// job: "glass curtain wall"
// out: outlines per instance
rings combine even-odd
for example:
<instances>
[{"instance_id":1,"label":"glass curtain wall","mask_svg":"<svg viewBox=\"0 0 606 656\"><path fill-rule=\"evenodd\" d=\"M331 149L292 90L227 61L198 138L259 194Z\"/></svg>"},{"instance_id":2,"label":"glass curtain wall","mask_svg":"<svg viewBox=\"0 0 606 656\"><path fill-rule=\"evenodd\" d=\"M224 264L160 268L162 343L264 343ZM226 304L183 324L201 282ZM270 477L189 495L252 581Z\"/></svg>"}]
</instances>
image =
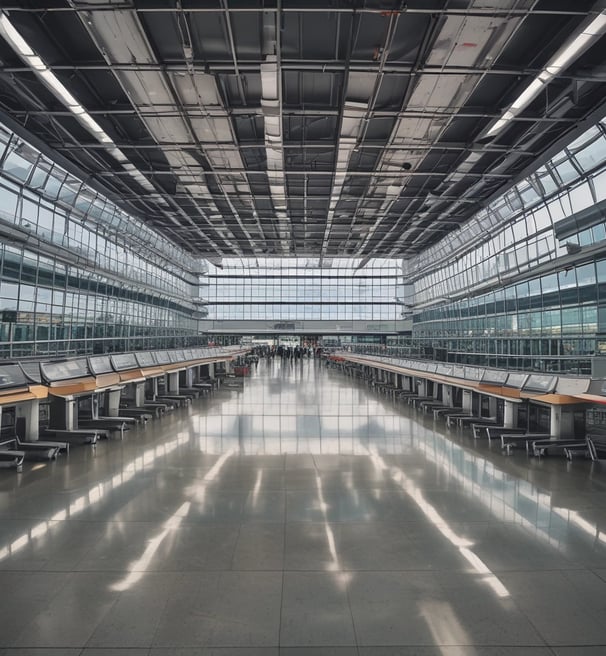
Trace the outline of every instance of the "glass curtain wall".
<instances>
[{"instance_id":1,"label":"glass curtain wall","mask_svg":"<svg viewBox=\"0 0 606 656\"><path fill-rule=\"evenodd\" d=\"M511 279L567 253L566 243L572 241L585 245L603 240L606 236L604 224L606 214L603 207L606 201L606 118L586 132L534 173L516 185L476 215L456 232L407 262L407 271L415 285L415 303L421 305L461 295L466 292L477 293L483 288L507 284ZM572 230L564 241L558 226L569 223L572 216L584 221L587 213L594 213L594 223L580 228L575 239Z\"/></svg>"},{"instance_id":2,"label":"glass curtain wall","mask_svg":"<svg viewBox=\"0 0 606 656\"><path fill-rule=\"evenodd\" d=\"M190 271L201 271L199 263L63 169L0 124L0 349L0 357L19 357L38 354L67 354L118 351L195 345L199 344L196 315L197 278Z\"/></svg>"},{"instance_id":3,"label":"glass curtain wall","mask_svg":"<svg viewBox=\"0 0 606 656\"><path fill-rule=\"evenodd\" d=\"M602 335L606 332L606 123L603 119L547 163L480 212L455 235L446 238L407 265L415 284L415 304L422 309L415 314L410 350L426 357L437 352L446 353L449 361L505 368L590 374L593 355L601 353Z\"/></svg>"},{"instance_id":4,"label":"glass curtain wall","mask_svg":"<svg viewBox=\"0 0 606 656\"><path fill-rule=\"evenodd\" d=\"M360 259L334 258L321 264L318 258L241 258L224 260L221 269L209 264L208 285L208 310L210 319L227 320L262 320L285 321L308 320L396 320L401 313L396 299L402 278L401 261L393 259L374 259L362 267Z\"/></svg>"},{"instance_id":5,"label":"glass curtain wall","mask_svg":"<svg viewBox=\"0 0 606 656\"><path fill-rule=\"evenodd\" d=\"M450 361L499 368L591 374L591 357L595 355L599 326L598 318L601 307L606 307L606 259L597 259L581 265L541 276L482 295L423 311L416 319L413 330L413 341L420 353L430 355L438 349L445 349Z\"/></svg>"}]
</instances>

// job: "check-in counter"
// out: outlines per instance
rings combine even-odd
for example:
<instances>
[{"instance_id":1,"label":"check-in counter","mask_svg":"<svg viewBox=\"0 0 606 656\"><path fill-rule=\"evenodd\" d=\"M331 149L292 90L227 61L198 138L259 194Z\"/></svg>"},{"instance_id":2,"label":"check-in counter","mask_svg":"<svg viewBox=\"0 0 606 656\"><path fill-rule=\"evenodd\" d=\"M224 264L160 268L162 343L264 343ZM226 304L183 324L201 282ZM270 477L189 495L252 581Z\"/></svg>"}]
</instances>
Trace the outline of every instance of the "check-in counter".
<instances>
[{"instance_id":1,"label":"check-in counter","mask_svg":"<svg viewBox=\"0 0 606 656\"><path fill-rule=\"evenodd\" d=\"M28 376L22 367L17 363L6 363L0 366L0 464L5 467L10 466L20 471L24 460L54 459L61 450L67 450L65 443L51 442L41 443L38 439L39 427L39 405L47 396L47 390L35 376L35 370L32 370L32 376Z\"/></svg>"},{"instance_id":2,"label":"check-in counter","mask_svg":"<svg viewBox=\"0 0 606 656\"><path fill-rule=\"evenodd\" d=\"M450 422L465 428L488 421L509 428L524 428L528 430L545 432L552 438L582 437L585 427L579 425L578 415L593 397L587 393L590 382L589 378L488 369L466 365L380 356L371 356L347 352L339 352L333 356L337 367L359 367L367 380L377 380L383 385L403 386L404 395L395 394L395 400L404 397L412 403L445 401L444 406L452 406L452 412L439 408L438 413ZM385 372L395 377L386 379ZM606 436L606 415L603 429Z\"/></svg>"},{"instance_id":3,"label":"check-in counter","mask_svg":"<svg viewBox=\"0 0 606 656\"><path fill-rule=\"evenodd\" d=\"M0 411L3 417L3 435L6 439L5 450L12 452L5 462L20 468L23 458L15 455L18 445L26 452L50 455L69 448L70 444L88 443L95 445L98 439L117 431L122 435L136 423L143 423L181 404L190 403L215 382L204 380L213 370L214 364L230 360L248 350L237 347L178 349L45 360L29 360L22 363L8 363L0 367ZM36 448L29 448L26 444L35 440L39 442Z\"/></svg>"}]
</instances>

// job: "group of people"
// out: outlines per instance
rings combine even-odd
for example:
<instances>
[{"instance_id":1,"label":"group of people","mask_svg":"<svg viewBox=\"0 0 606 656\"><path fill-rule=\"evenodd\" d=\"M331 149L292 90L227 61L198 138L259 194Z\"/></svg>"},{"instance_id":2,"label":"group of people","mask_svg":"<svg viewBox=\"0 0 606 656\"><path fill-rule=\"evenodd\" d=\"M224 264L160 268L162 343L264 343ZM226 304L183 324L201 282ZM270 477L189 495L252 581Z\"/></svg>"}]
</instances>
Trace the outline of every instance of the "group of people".
<instances>
[{"instance_id":1,"label":"group of people","mask_svg":"<svg viewBox=\"0 0 606 656\"><path fill-rule=\"evenodd\" d=\"M284 360L299 360L305 358L319 357L321 354L321 347L314 348L309 346L296 345L294 347L286 345L261 345L254 348L252 355L259 357L264 357L270 359L278 357Z\"/></svg>"},{"instance_id":2,"label":"group of people","mask_svg":"<svg viewBox=\"0 0 606 656\"><path fill-rule=\"evenodd\" d=\"M308 347L301 347L300 345L296 345L294 348L290 346L282 345L277 347L276 354L277 356L287 360L293 359L296 361L305 357L313 357L314 354L312 349Z\"/></svg>"}]
</instances>

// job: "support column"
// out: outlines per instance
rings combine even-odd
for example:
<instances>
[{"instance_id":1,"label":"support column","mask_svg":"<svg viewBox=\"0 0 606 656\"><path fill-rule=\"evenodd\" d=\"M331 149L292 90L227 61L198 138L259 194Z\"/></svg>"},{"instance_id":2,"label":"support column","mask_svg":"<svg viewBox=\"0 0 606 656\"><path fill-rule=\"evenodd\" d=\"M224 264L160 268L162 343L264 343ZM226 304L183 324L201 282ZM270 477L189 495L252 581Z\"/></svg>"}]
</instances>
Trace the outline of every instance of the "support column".
<instances>
[{"instance_id":1,"label":"support column","mask_svg":"<svg viewBox=\"0 0 606 656\"><path fill-rule=\"evenodd\" d=\"M497 413L497 398L495 397L489 397L489 416L491 417L495 417L496 419Z\"/></svg>"},{"instance_id":2,"label":"support column","mask_svg":"<svg viewBox=\"0 0 606 656\"><path fill-rule=\"evenodd\" d=\"M443 384L442 401L445 406L453 407L453 400L452 385Z\"/></svg>"},{"instance_id":3,"label":"support column","mask_svg":"<svg viewBox=\"0 0 606 656\"><path fill-rule=\"evenodd\" d=\"M426 379L418 379L418 383L417 388L419 397L420 396L426 396L427 384L427 383Z\"/></svg>"},{"instance_id":4,"label":"support column","mask_svg":"<svg viewBox=\"0 0 606 656\"><path fill-rule=\"evenodd\" d=\"M55 397L51 397L50 408L50 421L49 426L53 428L69 430L73 430L77 424L76 402L73 398Z\"/></svg>"},{"instance_id":5,"label":"support column","mask_svg":"<svg viewBox=\"0 0 606 656\"><path fill-rule=\"evenodd\" d=\"M108 390L106 393L106 399L105 410L108 416L113 417L119 416L119 410L120 402L121 390Z\"/></svg>"},{"instance_id":6,"label":"support column","mask_svg":"<svg viewBox=\"0 0 606 656\"><path fill-rule=\"evenodd\" d=\"M184 373L185 375L185 385L183 386L191 388L193 386L194 380L194 368L191 367L186 369Z\"/></svg>"},{"instance_id":7,"label":"support column","mask_svg":"<svg viewBox=\"0 0 606 656\"><path fill-rule=\"evenodd\" d=\"M552 405L550 409L550 437L558 439L562 434L562 407L560 406Z\"/></svg>"},{"instance_id":8,"label":"support column","mask_svg":"<svg viewBox=\"0 0 606 656\"><path fill-rule=\"evenodd\" d=\"M472 407L472 392L469 390L462 390L462 409L471 413Z\"/></svg>"},{"instance_id":9,"label":"support column","mask_svg":"<svg viewBox=\"0 0 606 656\"><path fill-rule=\"evenodd\" d=\"M518 409L517 404L511 401L504 400L504 426L507 428L517 428L517 421Z\"/></svg>"},{"instance_id":10,"label":"support column","mask_svg":"<svg viewBox=\"0 0 606 656\"><path fill-rule=\"evenodd\" d=\"M16 405L16 418L25 418L25 433L24 437L26 441L35 441L39 439L39 399L35 399L30 401L22 403Z\"/></svg>"},{"instance_id":11,"label":"support column","mask_svg":"<svg viewBox=\"0 0 606 656\"><path fill-rule=\"evenodd\" d=\"M66 399L65 404L65 410L66 414L65 419L65 430L75 430L78 425L78 404L76 403L76 399Z\"/></svg>"},{"instance_id":12,"label":"support column","mask_svg":"<svg viewBox=\"0 0 606 656\"><path fill-rule=\"evenodd\" d=\"M155 401L158 395L159 389L159 377L157 376L152 379L152 385L151 383L152 391L152 400Z\"/></svg>"},{"instance_id":13,"label":"support column","mask_svg":"<svg viewBox=\"0 0 606 656\"><path fill-rule=\"evenodd\" d=\"M136 407L140 407L144 405L145 401L145 383L135 383L134 396L134 402Z\"/></svg>"},{"instance_id":14,"label":"support column","mask_svg":"<svg viewBox=\"0 0 606 656\"><path fill-rule=\"evenodd\" d=\"M179 394L179 372L172 372L167 374L167 391L172 394Z\"/></svg>"},{"instance_id":15,"label":"support column","mask_svg":"<svg viewBox=\"0 0 606 656\"><path fill-rule=\"evenodd\" d=\"M92 419L97 420L99 417L99 406L100 408L99 399L99 393L93 393L91 397L91 415ZM79 419L78 410L78 405L76 401L75 406L75 420L77 426Z\"/></svg>"},{"instance_id":16,"label":"support column","mask_svg":"<svg viewBox=\"0 0 606 656\"><path fill-rule=\"evenodd\" d=\"M566 406L561 406L561 420L560 424L561 428L561 436L565 438L571 437L575 435L574 418L574 411Z\"/></svg>"}]
</instances>

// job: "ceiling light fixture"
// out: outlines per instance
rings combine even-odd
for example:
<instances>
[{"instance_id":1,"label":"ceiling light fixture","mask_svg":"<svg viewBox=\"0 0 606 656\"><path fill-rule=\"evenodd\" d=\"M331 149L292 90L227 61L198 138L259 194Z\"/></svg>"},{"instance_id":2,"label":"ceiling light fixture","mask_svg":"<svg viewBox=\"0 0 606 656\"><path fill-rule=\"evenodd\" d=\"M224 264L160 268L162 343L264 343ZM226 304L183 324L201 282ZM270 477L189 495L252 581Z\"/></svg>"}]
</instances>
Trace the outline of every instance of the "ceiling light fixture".
<instances>
[{"instance_id":1,"label":"ceiling light fixture","mask_svg":"<svg viewBox=\"0 0 606 656\"><path fill-rule=\"evenodd\" d=\"M503 114L481 138L485 139L494 137L505 127L544 90L546 86L606 32L606 10L604 10L588 23L553 56L538 75L533 79L511 104Z\"/></svg>"},{"instance_id":2,"label":"ceiling light fixture","mask_svg":"<svg viewBox=\"0 0 606 656\"><path fill-rule=\"evenodd\" d=\"M16 51L21 57L33 57L36 55L31 48L12 24L6 14L2 13L0 16L0 28L7 39Z\"/></svg>"},{"instance_id":3,"label":"ceiling light fixture","mask_svg":"<svg viewBox=\"0 0 606 656\"><path fill-rule=\"evenodd\" d=\"M84 109L71 93L66 88L49 68L43 64L43 68L35 68L35 70L38 75L52 92L59 97L62 102L72 111L75 109L80 109L84 114Z\"/></svg>"},{"instance_id":4,"label":"ceiling light fixture","mask_svg":"<svg viewBox=\"0 0 606 656\"><path fill-rule=\"evenodd\" d=\"M11 22L7 14L3 12L0 15L0 34L20 57L35 73L44 83L49 90L65 105L83 127L87 129L100 142L112 147L108 148L107 152L124 166L127 170L132 171L132 176L148 191L156 191L154 187L145 176L136 169L120 149L116 147L113 140L67 89L39 56L32 49ZM126 163L131 164L127 169Z\"/></svg>"}]
</instances>

